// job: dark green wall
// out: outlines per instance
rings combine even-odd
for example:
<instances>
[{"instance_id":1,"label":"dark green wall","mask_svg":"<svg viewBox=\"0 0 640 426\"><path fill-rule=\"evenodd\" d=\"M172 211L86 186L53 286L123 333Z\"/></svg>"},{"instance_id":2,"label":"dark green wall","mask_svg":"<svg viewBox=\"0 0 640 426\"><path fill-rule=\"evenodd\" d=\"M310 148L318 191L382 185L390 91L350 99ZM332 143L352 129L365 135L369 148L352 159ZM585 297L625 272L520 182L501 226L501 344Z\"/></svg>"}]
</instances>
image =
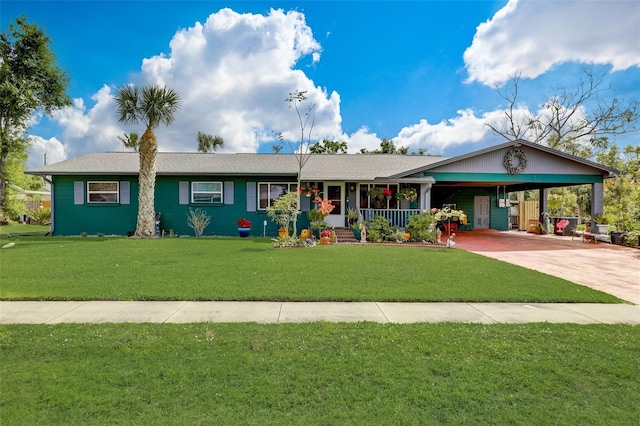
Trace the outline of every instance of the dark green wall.
<instances>
[{"instance_id":1,"label":"dark green wall","mask_svg":"<svg viewBox=\"0 0 640 426\"><path fill-rule=\"evenodd\" d=\"M54 210L53 226L55 235L80 235L83 231L90 235L101 233L108 235L126 235L127 231L135 230L137 211L137 197L138 187L137 180L133 179L113 176L104 176L88 178L77 176L53 176L54 190L53 198ZM86 204L86 180L103 180L130 181L131 204L127 205L120 204L106 205ZM85 203L81 205L74 205L74 181L84 181L84 199Z\"/></svg>"},{"instance_id":2,"label":"dark green wall","mask_svg":"<svg viewBox=\"0 0 640 426\"><path fill-rule=\"evenodd\" d=\"M204 231L204 236L238 236L237 220L244 217L250 220L252 225L251 236L262 236L264 229L263 223L267 220L266 236L276 236L278 227L263 211L247 212L246 182L288 182L291 178L257 177L250 179L234 179L214 177L204 177L192 178L159 176L156 181L155 210L161 214L161 226L167 234L172 228L177 235L194 235L194 230L187 225L189 209L201 209L211 216L211 222ZM54 186L54 235L80 235L83 231L90 235L101 233L108 235L123 235L135 231L138 205L138 186L136 177L125 178L114 176L89 177L85 176L57 176L53 178ZM209 205L195 204L179 205L179 181L234 181L234 204L213 204ZM99 205L86 203L86 183L90 180L105 180L130 181L130 204ZM85 203L81 205L74 205L74 181L83 181L85 189ZM308 226L308 222L305 211L298 217L298 230Z\"/></svg>"},{"instance_id":3,"label":"dark green wall","mask_svg":"<svg viewBox=\"0 0 640 426\"><path fill-rule=\"evenodd\" d=\"M432 190L432 207L441 208L445 204L456 204L458 210L462 210L467 216L468 224L474 224L474 196L490 196L490 228L503 231L509 229L509 208L497 208L497 198L495 188L470 188L440 187L434 186Z\"/></svg>"}]
</instances>

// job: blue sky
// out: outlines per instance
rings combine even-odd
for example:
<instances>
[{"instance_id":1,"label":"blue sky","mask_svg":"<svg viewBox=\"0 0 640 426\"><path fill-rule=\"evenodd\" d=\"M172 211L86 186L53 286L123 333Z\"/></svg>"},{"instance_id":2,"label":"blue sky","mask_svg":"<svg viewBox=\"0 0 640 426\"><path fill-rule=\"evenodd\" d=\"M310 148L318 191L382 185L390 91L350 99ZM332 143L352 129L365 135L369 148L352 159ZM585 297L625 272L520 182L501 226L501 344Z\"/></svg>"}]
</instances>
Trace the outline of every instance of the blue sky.
<instances>
[{"instance_id":1,"label":"blue sky","mask_svg":"<svg viewBox=\"0 0 640 426\"><path fill-rule=\"evenodd\" d=\"M112 97L118 85L160 83L179 90L184 102L173 126L156 131L161 151L195 151L197 131L221 135L226 143L222 152L271 152L270 145L277 131L294 140L299 133L296 117L284 101L290 91L305 90L317 106L312 140L325 138L347 141L350 152L378 148L380 137L393 138L397 144L439 155L455 155L504 142L483 124L503 117L504 102L494 88L516 72L522 73L520 102L523 110L536 112L545 97L560 88L578 84L583 66L593 66L596 72L609 72L607 80L617 96L628 100L640 98L640 3L634 0L570 1L299 1L295 2L261 1L108 1L1 1L0 22L3 30L18 16L25 15L49 34L59 63L70 78L69 93L75 103L52 118L36 117L29 133L34 137L28 167L40 166L45 151L50 163L90 152L123 150L116 136L142 129L117 123ZM620 145L640 143L638 132L616 139Z\"/></svg>"}]
</instances>

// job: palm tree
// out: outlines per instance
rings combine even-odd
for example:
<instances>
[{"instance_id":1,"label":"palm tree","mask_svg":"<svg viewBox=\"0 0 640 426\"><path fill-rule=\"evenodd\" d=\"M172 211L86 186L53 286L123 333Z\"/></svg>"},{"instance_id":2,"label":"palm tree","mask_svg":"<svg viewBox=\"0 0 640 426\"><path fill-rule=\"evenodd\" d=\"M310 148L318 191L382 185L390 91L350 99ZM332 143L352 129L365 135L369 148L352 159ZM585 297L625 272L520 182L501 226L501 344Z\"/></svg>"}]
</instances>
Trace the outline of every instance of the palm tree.
<instances>
[{"instance_id":1,"label":"palm tree","mask_svg":"<svg viewBox=\"0 0 640 426\"><path fill-rule=\"evenodd\" d=\"M156 85L145 86L140 89L131 85L119 87L114 98L117 104L118 120L123 123L144 124L146 128L139 142L139 157L140 161L139 178L138 214L135 235L142 237L151 237L155 235L155 210L154 201L156 170L157 142L154 130L161 124L169 125L173 122L175 113L181 104L180 95L174 90Z\"/></svg>"},{"instance_id":2,"label":"palm tree","mask_svg":"<svg viewBox=\"0 0 640 426\"><path fill-rule=\"evenodd\" d=\"M138 152L139 142L139 136L137 133L131 132L133 133L127 134L126 133L122 136L117 137L123 144L125 148L132 149L136 152Z\"/></svg>"},{"instance_id":3,"label":"palm tree","mask_svg":"<svg viewBox=\"0 0 640 426\"><path fill-rule=\"evenodd\" d=\"M217 135L213 136L208 134L203 133L199 131L197 135L198 147L198 151L204 153L211 152L215 152L218 148L223 146L224 143L223 138Z\"/></svg>"}]
</instances>

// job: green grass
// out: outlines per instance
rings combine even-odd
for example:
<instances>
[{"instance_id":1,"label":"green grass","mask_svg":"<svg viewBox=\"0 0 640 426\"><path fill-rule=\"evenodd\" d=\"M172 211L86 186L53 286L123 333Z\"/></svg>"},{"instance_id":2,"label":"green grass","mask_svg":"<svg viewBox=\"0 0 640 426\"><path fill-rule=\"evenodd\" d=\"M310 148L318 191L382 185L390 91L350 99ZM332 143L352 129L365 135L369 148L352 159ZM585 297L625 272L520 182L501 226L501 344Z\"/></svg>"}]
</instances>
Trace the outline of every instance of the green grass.
<instances>
[{"instance_id":1,"label":"green grass","mask_svg":"<svg viewBox=\"0 0 640 426\"><path fill-rule=\"evenodd\" d=\"M51 425L143 424L308 425L378 424L383 425L488 424L637 425L640 418L640 334L637 327L626 325L577 325L559 324L493 325L465 324L335 324L325 323L268 325L203 323L182 325L162 324L22 325L0 326L0 389L0 422L4 425L44 424Z\"/></svg>"},{"instance_id":2,"label":"green grass","mask_svg":"<svg viewBox=\"0 0 640 426\"><path fill-rule=\"evenodd\" d=\"M0 237L5 238L9 234L18 236L23 235L34 236L39 235L43 235L50 231L51 227L49 226L36 225L20 224L12 221L9 225L4 225L0 226Z\"/></svg>"},{"instance_id":3,"label":"green grass","mask_svg":"<svg viewBox=\"0 0 640 426\"><path fill-rule=\"evenodd\" d=\"M464 251L443 248L380 246L317 246L313 248L274 249L271 241L263 239L215 238L194 238L160 239L26 237L10 239L17 244L10 249L0 250L2 273L0 277L0 298L7 300L261 300L284 301L463 301L486 302L584 302L621 303L616 297L571 283L565 280ZM9 240L0 237L0 245Z\"/></svg>"}]
</instances>

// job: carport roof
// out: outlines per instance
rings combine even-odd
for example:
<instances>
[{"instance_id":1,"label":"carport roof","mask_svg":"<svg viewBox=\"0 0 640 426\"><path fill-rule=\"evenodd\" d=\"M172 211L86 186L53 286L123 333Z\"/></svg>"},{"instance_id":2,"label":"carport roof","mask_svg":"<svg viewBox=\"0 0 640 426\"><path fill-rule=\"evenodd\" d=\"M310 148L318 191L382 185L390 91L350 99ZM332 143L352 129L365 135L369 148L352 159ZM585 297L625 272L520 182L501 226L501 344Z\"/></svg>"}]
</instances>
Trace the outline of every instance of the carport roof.
<instances>
[{"instance_id":1,"label":"carport roof","mask_svg":"<svg viewBox=\"0 0 640 426\"><path fill-rule=\"evenodd\" d=\"M521 139L518 139L469 153L454 157L443 158L439 161L410 170L404 171L390 177L394 179L402 178L420 173L428 172L433 169L462 161L467 159L507 148L525 146L577 163L590 167L596 170L606 178L619 174L618 170L603 165L598 163L557 150L546 146Z\"/></svg>"}]
</instances>

